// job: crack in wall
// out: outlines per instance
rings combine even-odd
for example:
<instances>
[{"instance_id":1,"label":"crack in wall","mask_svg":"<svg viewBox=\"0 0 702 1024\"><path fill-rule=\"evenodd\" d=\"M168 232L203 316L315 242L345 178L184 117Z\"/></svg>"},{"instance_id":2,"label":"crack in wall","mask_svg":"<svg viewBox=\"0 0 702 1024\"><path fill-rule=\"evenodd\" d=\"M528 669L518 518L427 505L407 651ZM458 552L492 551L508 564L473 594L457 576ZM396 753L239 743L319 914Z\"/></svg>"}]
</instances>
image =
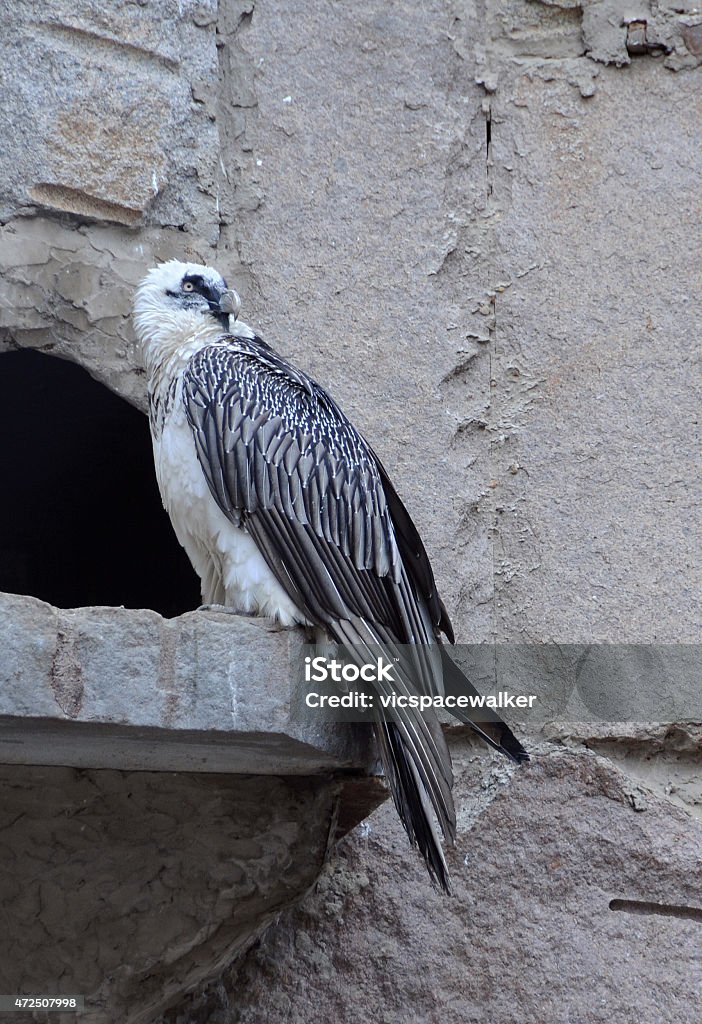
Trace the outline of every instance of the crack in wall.
<instances>
[{"instance_id":1,"label":"crack in wall","mask_svg":"<svg viewBox=\"0 0 702 1024\"><path fill-rule=\"evenodd\" d=\"M655 915L702 922L702 908L684 905L667 904L650 901L619 899L612 899L609 904L609 910L617 912L623 912L638 915Z\"/></svg>"},{"instance_id":2,"label":"crack in wall","mask_svg":"<svg viewBox=\"0 0 702 1024\"><path fill-rule=\"evenodd\" d=\"M485 118L485 132L486 138L485 142L486 156L486 194L488 201L493 194L492 155L492 113L490 101L486 100L483 105L483 109Z\"/></svg>"},{"instance_id":3,"label":"crack in wall","mask_svg":"<svg viewBox=\"0 0 702 1024\"><path fill-rule=\"evenodd\" d=\"M484 317L487 325L489 344L487 348L488 376L487 435L489 476L485 498L488 509L488 533L490 549L491 575L491 633L494 640L497 632L497 610L499 597L497 583L497 564L498 518L495 495L499 483L496 467L495 446L497 441L494 431L495 420L500 421L498 405L500 397L495 376L495 355L498 338L497 319L497 292L493 289L488 289L477 311ZM496 124L493 118L493 111L491 99L487 97L483 100L482 107L485 123L486 210L487 223L492 236L491 218L499 208L495 192L494 153L494 133ZM494 258L491 257L489 274L494 278ZM491 253L495 245L491 240Z\"/></svg>"}]
</instances>

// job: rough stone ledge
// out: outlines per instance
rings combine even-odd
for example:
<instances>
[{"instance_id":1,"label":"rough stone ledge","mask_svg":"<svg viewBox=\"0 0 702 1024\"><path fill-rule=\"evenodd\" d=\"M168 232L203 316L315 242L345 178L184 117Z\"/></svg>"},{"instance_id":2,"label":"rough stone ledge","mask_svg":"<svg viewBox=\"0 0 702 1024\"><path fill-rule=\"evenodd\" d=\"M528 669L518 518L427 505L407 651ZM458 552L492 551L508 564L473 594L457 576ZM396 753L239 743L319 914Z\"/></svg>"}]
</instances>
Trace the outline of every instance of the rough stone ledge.
<instances>
[{"instance_id":1,"label":"rough stone ledge","mask_svg":"<svg viewBox=\"0 0 702 1024\"><path fill-rule=\"evenodd\" d=\"M289 716L291 668L305 640L299 631L280 631L267 622L214 612L192 612L168 621L153 611L109 607L60 610L32 597L0 594L0 763L159 771L224 772L265 775L310 775L351 769L366 771L374 756L367 731Z\"/></svg>"}]
</instances>

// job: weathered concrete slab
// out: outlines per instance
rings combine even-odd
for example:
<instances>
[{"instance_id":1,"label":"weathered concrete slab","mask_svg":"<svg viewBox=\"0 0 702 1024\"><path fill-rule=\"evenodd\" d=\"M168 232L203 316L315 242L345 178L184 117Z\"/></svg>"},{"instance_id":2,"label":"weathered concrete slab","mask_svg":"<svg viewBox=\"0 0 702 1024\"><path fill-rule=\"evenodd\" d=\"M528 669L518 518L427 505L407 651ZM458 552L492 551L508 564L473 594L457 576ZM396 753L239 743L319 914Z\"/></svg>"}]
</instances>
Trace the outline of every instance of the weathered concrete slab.
<instances>
[{"instance_id":1,"label":"weathered concrete slab","mask_svg":"<svg viewBox=\"0 0 702 1024\"><path fill-rule=\"evenodd\" d=\"M81 768L306 775L353 768L362 773L372 760L369 731L325 723L317 716L290 718L291 669L305 639L299 631L282 631L263 621L214 612L193 612L168 621L154 612L118 608L56 609L34 598L0 594L0 764L68 765Z\"/></svg>"},{"instance_id":2,"label":"weathered concrete slab","mask_svg":"<svg viewBox=\"0 0 702 1024\"><path fill-rule=\"evenodd\" d=\"M297 631L280 631L265 622L221 613L195 612L167 621L153 611L118 608L57 609L34 598L0 594L0 859L6 866L0 884L5 939L13 941L0 958L0 989L5 992L43 992L50 977L52 991L86 995L85 1024L144 1024L193 987L212 979L253 942L276 914L299 899L314 882L333 842L387 797L383 782L367 774L373 759L368 730L288 719L291 665L305 638Z\"/></svg>"}]
</instances>

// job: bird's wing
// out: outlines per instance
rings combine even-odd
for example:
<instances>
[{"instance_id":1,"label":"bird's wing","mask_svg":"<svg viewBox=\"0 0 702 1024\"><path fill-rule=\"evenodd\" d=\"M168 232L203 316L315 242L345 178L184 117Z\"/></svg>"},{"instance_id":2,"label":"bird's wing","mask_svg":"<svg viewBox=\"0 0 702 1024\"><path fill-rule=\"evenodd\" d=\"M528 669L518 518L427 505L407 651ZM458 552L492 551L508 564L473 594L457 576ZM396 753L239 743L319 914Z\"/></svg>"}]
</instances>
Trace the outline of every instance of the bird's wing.
<instances>
[{"instance_id":1,"label":"bird's wing","mask_svg":"<svg viewBox=\"0 0 702 1024\"><path fill-rule=\"evenodd\" d=\"M403 564L384 484L384 471L368 445L323 388L266 346L245 339L226 338L196 353L184 374L183 395L200 463L216 502L233 523L245 525L281 585L308 620L326 629L336 641L362 652L376 645L412 644L413 670L403 674L399 685L409 693L436 693L441 686L441 672L433 656L435 608L418 592L416 570ZM432 872L446 885L446 871L439 843L426 815L426 791L445 835L452 840L455 830L450 759L438 722L414 708L397 709L391 722L378 724L381 751L395 801L412 840L418 843ZM430 589L425 574L419 578ZM392 490L390 501L400 500Z\"/></svg>"},{"instance_id":2,"label":"bird's wing","mask_svg":"<svg viewBox=\"0 0 702 1024\"><path fill-rule=\"evenodd\" d=\"M389 511L395 528L398 546L403 563L407 568L418 592L424 599L430 614L432 623L436 630L444 633L452 645L455 640L453 629L446 609L438 594L431 564L418 531L379 459L375 457Z\"/></svg>"},{"instance_id":3,"label":"bird's wing","mask_svg":"<svg viewBox=\"0 0 702 1024\"><path fill-rule=\"evenodd\" d=\"M378 462L366 442L320 386L269 349L232 339L231 343L216 343L202 350L192 360L184 375L184 399L200 462L215 500L226 515L237 522L243 518L253 535L267 540L273 554L287 567L286 590L293 575L313 622L326 627L334 618L356 615L387 627L399 643L432 642L432 624L415 595L402 562ZM266 525L264 530L255 528L258 521Z\"/></svg>"}]
</instances>

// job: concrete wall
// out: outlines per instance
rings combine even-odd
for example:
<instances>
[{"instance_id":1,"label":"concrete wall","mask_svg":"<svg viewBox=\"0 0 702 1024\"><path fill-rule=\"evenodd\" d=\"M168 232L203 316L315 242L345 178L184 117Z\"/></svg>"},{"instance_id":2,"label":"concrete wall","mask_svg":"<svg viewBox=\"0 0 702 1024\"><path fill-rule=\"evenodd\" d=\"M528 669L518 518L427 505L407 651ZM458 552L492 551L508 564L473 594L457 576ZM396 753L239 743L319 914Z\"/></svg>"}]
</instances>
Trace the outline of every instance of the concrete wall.
<instances>
[{"instance_id":1,"label":"concrete wall","mask_svg":"<svg viewBox=\"0 0 702 1024\"><path fill-rule=\"evenodd\" d=\"M701 289L699 132L702 18L692 5L603 2L325 2L318 0L126 5L20 4L6 62L15 92L4 112L2 282L3 340L79 360L118 392L143 408L143 380L135 370L126 313L132 287L154 258L195 257L216 264L243 294L243 317L328 386L378 449L426 540L445 602L463 641L697 643L700 623L699 351L695 300ZM700 918L699 730L689 725L620 724L616 729L555 722L530 740L535 764L516 773L458 733L454 737L462 829L451 863L457 894L450 901L432 893L387 805L347 840L321 886L297 912L283 918L249 958L170 1015L179 1022L426 1021L675 1022L696 1020Z\"/></svg>"}]
</instances>

